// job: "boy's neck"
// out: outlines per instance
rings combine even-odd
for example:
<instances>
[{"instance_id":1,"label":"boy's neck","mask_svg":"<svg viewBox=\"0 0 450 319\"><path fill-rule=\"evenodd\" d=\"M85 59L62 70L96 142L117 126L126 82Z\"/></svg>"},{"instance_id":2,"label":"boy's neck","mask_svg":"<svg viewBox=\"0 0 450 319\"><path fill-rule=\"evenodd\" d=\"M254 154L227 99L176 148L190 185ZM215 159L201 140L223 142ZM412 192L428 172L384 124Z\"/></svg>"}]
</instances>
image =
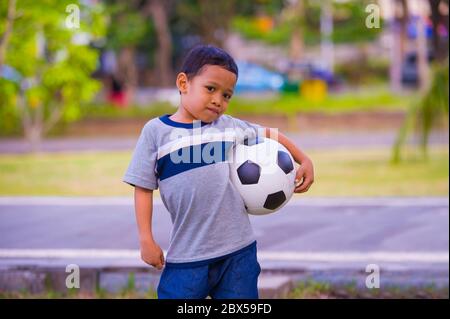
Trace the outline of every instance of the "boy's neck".
<instances>
[{"instance_id":1,"label":"boy's neck","mask_svg":"<svg viewBox=\"0 0 450 319\"><path fill-rule=\"evenodd\" d=\"M181 110L181 106L177 111L177 112L173 114L168 118L171 119L173 121L181 123L186 123L190 124L199 119L195 119L192 115L187 113L185 110Z\"/></svg>"}]
</instances>

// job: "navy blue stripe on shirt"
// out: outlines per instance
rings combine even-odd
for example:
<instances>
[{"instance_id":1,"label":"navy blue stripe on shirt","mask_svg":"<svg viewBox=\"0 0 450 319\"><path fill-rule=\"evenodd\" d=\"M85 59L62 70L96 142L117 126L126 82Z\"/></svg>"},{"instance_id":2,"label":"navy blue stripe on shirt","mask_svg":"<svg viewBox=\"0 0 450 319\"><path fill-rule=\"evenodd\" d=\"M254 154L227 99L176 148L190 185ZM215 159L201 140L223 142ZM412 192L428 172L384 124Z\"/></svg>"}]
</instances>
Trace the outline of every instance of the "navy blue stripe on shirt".
<instances>
[{"instance_id":1,"label":"navy blue stripe on shirt","mask_svg":"<svg viewBox=\"0 0 450 319\"><path fill-rule=\"evenodd\" d=\"M182 128L187 128L191 129L194 128L194 124L194 123L183 123L174 121L170 119L171 114L167 114L160 117L159 118L162 122L170 126ZM211 124L206 122L200 121L198 121L195 125L199 127L201 126L202 127L206 125Z\"/></svg>"},{"instance_id":2,"label":"navy blue stripe on shirt","mask_svg":"<svg viewBox=\"0 0 450 319\"><path fill-rule=\"evenodd\" d=\"M225 161L229 150L233 143L229 141L218 141L216 142L211 142L195 145L193 145L181 148L164 156L157 160L157 172L159 180L161 181L165 179L195 168L201 167ZM220 151L220 153L216 155L215 151ZM208 149L204 149L208 146Z\"/></svg>"}]
</instances>

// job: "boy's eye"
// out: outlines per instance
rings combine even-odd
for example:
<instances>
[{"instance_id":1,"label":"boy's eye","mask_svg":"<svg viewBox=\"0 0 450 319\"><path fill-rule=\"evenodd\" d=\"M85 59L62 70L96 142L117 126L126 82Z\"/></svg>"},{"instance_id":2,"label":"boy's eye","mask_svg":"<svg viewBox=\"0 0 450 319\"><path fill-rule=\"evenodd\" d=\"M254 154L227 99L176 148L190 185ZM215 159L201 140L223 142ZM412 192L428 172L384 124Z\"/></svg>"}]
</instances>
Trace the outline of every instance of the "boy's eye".
<instances>
[{"instance_id":1,"label":"boy's eye","mask_svg":"<svg viewBox=\"0 0 450 319\"><path fill-rule=\"evenodd\" d=\"M215 91L215 87L211 86L206 86L204 87L208 90L207 91L211 93ZM231 95L227 93L223 94L223 97L227 100L231 99L232 95Z\"/></svg>"}]
</instances>

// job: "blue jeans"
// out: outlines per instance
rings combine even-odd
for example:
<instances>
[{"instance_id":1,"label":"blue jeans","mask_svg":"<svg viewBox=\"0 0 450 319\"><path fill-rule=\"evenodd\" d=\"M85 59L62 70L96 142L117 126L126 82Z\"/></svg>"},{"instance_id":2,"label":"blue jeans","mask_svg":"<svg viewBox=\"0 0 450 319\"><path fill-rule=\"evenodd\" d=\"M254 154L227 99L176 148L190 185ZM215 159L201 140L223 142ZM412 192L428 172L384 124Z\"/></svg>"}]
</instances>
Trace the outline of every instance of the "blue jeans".
<instances>
[{"instance_id":1,"label":"blue jeans","mask_svg":"<svg viewBox=\"0 0 450 319\"><path fill-rule=\"evenodd\" d=\"M209 296L214 299L257 299L258 295L257 282L261 269L257 260L256 249L256 241L251 244L243 248L236 252L223 256L204 261L180 264L176 263L167 263L162 273L157 291L158 298L163 299L203 299Z\"/></svg>"}]
</instances>

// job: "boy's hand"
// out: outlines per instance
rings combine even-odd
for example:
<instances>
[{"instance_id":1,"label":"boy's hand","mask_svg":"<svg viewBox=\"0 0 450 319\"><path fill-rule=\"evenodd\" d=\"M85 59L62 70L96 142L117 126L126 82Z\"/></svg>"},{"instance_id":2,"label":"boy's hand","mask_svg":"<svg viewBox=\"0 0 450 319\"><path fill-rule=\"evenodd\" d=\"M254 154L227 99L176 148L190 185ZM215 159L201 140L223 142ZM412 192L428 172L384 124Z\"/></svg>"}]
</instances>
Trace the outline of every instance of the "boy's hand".
<instances>
[{"instance_id":1,"label":"boy's hand","mask_svg":"<svg viewBox=\"0 0 450 319\"><path fill-rule=\"evenodd\" d=\"M156 242L152 241L141 241L141 259L148 264L160 270L163 268L165 262L163 252L159 245Z\"/></svg>"},{"instance_id":2,"label":"boy's hand","mask_svg":"<svg viewBox=\"0 0 450 319\"><path fill-rule=\"evenodd\" d=\"M309 158L305 158L302 162L296 173L295 186L294 192L296 193L300 193L307 192L310 187L314 181L314 170L312 162Z\"/></svg>"}]
</instances>

